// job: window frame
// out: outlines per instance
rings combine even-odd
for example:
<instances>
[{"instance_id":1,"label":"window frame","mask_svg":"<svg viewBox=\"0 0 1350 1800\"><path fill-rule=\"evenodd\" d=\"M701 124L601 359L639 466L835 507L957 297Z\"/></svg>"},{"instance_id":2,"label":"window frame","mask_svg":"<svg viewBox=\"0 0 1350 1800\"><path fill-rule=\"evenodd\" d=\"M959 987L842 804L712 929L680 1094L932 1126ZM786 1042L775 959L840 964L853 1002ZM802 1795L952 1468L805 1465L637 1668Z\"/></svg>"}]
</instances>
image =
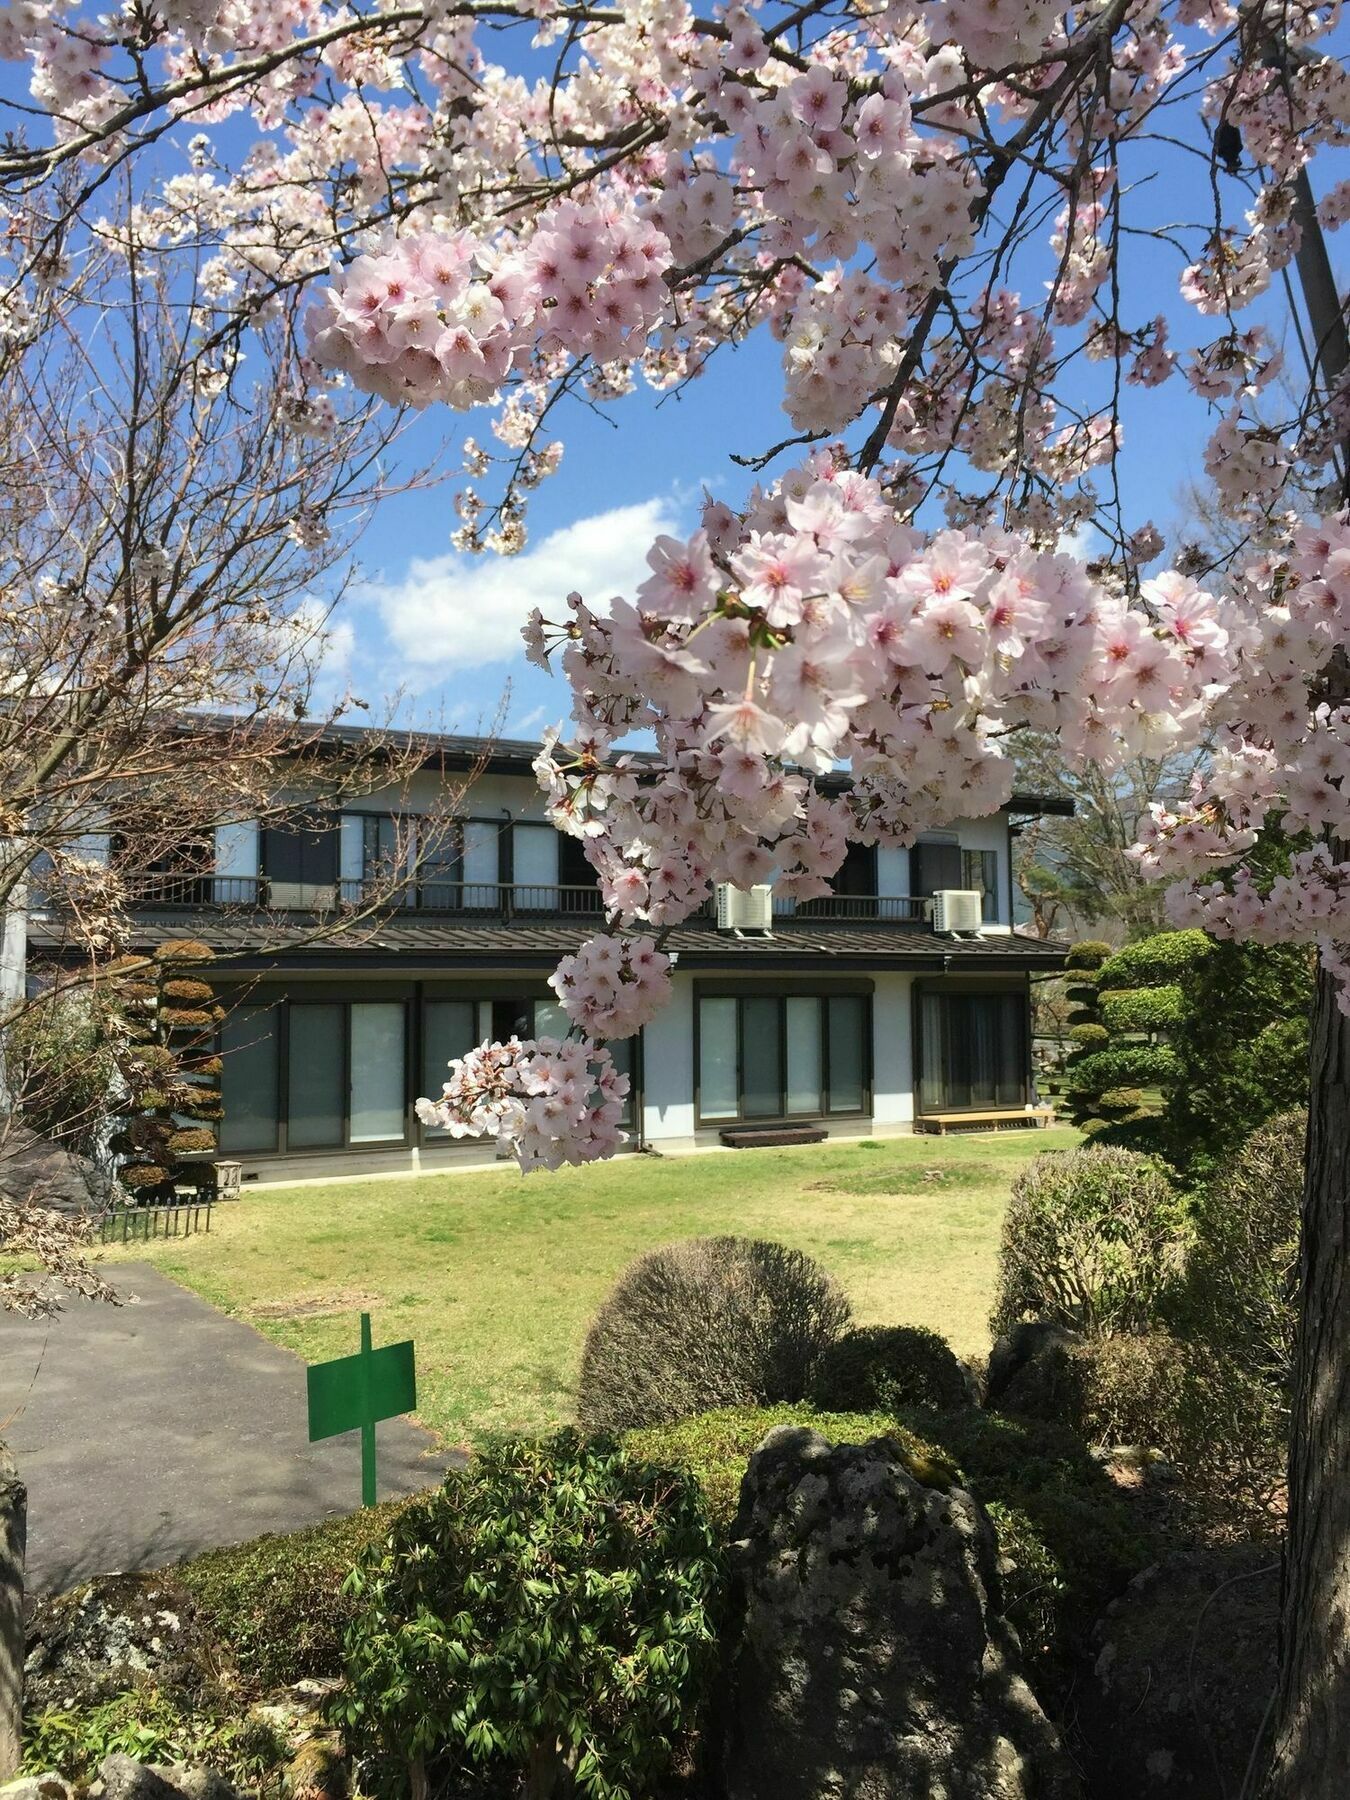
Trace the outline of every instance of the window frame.
<instances>
[{"instance_id":1,"label":"window frame","mask_svg":"<svg viewBox=\"0 0 1350 1800\"><path fill-rule=\"evenodd\" d=\"M293 989L252 986L221 994L222 1003L229 1011L267 1008L274 1010L277 1054L274 1094L277 1124L273 1143L229 1150L228 1156L244 1160L349 1156L392 1149L443 1148L452 1141L448 1135L422 1125L415 1112L415 1100L421 1096L425 1056L425 1009L428 1002L450 1000L477 1006L486 1001L533 1009L536 1002L556 1000L543 977L536 980L478 980L458 985L439 980L372 983L354 993L351 985L328 982L300 983ZM341 1143L296 1147L289 1143L291 1007L335 1003L343 1007L343 1050L342 1065L343 1131ZM404 1007L404 1129L400 1137L351 1141L351 1005L392 1001ZM636 1142L642 1140L644 1039L640 1032L632 1042L629 1103L624 1128ZM221 1034L216 1033L217 1052L222 1053ZM481 1148L484 1140L470 1140Z\"/></svg>"},{"instance_id":2,"label":"window frame","mask_svg":"<svg viewBox=\"0 0 1350 1800\"><path fill-rule=\"evenodd\" d=\"M874 1102L874 989L871 983L824 980L787 989L771 988L733 980L696 983L694 994L692 1044L694 1117L695 1129L766 1128L872 1117ZM777 1001L779 1012L778 1092L781 1110L773 1114L746 1114L744 1107L744 1001L757 999ZM702 1107L702 1007L704 1000L736 1000L736 1073L737 1113L705 1116ZM789 1112L787 1077L787 1001L802 998L821 999L820 1024L821 1109L813 1112ZM829 1002L833 999L856 999L862 1001L862 1059L861 1106L831 1110L830 1015Z\"/></svg>"},{"instance_id":3,"label":"window frame","mask_svg":"<svg viewBox=\"0 0 1350 1800\"><path fill-rule=\"evenodd\" d=\"M1033 1101L1032 1033L1030 979L1028 974L1019 980L1000 982L977 979L957 983L918 979L912 984L911 1015L913 1109L916 1119L941 1114L974 1114L1004 1111L1016 1114ZM1006 1106L982 1102L959 1106L947 1102L931 1107L924 1105L925 1067L925 1040L923 1026L923 1000L934 996L941 998L1016 998L1022 1002L1023 1029L1020 1035L1021 1053L1021 1099Z\"/></svg>"}]
</instances>

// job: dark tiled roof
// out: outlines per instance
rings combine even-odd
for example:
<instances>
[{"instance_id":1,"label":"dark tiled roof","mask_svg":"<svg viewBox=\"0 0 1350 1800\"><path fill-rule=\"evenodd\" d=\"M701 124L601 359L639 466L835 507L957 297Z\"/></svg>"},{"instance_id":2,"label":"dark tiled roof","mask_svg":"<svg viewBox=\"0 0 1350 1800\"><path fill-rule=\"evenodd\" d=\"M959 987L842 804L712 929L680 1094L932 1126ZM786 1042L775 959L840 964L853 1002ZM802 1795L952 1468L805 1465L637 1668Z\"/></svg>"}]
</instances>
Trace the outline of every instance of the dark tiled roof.
<instances>
[{"instance_id":1,"label":"dark tiled roof","mask_svg":"<svg viewBox=\"0 0 1350 1800\"><path fill-rule=\"evenodd\" d=\"M305 750L310 753L357 751L381 741L397 752L421 751L425 767L466 773L482 761L485 772L530 774L541 743L536 739L520 739L355 725L333 724L313 728ZM1009 814L1073 816L1074 801L1062 796L1014 792L1003 810ZM851 777L843 771L818 777L818 786L839 793L851 786ZM224 729L233 722L223 715L207 715L191 724L193 731ZM623 752L639 763L656 762L654 752L635 749Z\"/></svg>"},{"instance_id":2,"label":"dark tiled roof","mask_svg":"<svg viewBox=\"0 0 1350 1800\"><path fill-rule=\"evenodd\" d=\"M140 914L133 923L133 947L147 949L172 938L194 938L241 967L279 966L326 971L427 966L463 967L516 963L549 967L599 929L600 920L544 921L536 923L400 918L347 927L339 934L317 939L313 923L264 921L238 914L185 911L177 914ZM931 969L1057 969L1062 965L1068 944L1016 932L979 938L953 938L910 924L780 920L770 935L720 933L710 921L692 921L670 930L664 948L678 953L684 966L765 967L809 963L818 967L911 967ZM57 947L59 941L39 917L29 924L34 948Z\"/></svg>"}]
</instances>

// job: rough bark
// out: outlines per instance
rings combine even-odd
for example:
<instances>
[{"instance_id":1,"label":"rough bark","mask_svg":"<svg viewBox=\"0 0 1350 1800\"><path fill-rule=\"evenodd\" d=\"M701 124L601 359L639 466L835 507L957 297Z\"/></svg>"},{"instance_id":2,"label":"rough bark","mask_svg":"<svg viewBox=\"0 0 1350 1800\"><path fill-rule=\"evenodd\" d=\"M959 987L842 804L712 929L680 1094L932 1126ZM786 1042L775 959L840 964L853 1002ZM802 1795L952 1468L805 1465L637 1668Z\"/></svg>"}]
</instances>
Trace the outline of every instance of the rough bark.
<instances>
[{"instance_id":1,"label":"rough bark","mask_svg":"<svg viewBox=\"0 0 1350 1800\"><path fill-rule=\"evenodd\" d=\"M1350 1242L1350 1020L1337 1008L1334 982L1319 970L1311 1049L1311 1096L1300 1274L1300 1314L1290 1452L1289 1519L1282 1607L1280 1680L1275 1712L1274 1750L1266 1800L1343 1800L1350 1775Z\"/></svg>"},{"instance_id":2,"label":"rough bark","mask_svg":"<svg viewBox=\"0 0 1350 1800\"><path fill-rule=\"evenodd\" d=\"M0 1783L18 1775L22 1751L21 1732L24 1685L25 1630L24 1625L24 1587L27 1491L6 1448L0 1443Z\"/></svg>"}]
</instances>

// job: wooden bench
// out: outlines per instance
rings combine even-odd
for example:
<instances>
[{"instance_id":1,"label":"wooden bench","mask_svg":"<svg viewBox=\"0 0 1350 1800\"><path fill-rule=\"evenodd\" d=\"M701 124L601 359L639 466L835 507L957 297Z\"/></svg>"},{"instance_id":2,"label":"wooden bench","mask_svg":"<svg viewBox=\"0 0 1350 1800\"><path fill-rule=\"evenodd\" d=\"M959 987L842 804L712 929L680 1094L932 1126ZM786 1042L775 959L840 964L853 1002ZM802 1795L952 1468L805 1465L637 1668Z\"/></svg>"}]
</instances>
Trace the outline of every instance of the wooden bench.
<instances>
[{"instance_id":1,"label":"wooden bench","mask_svg":"<svg viewBox=\"0 0 1350 1800\"><path fill-rule=\"evenodd\" d=\"M733 1149L776 1147L803 1144L813 1144L826 1141L829 1135L825 1128L812 1126L787 1126L758 1128L731 1128L722 1130L719 1134L722 1144Z\"/></svg>"},{"instance_id":2,"label":"wooden bench","mask_svg":"<svg viewBox=\"0 0 1350 1800\"><path fill-rule=\"evenodd\" d=\"M1054 1121L1053 1107L1040 1107L1029 1111L1025 1109L934 1113L916 1115L913 1127L915 1133L945 1135L948 1131L1046 1128Z\"/></svg>"}]
</instances>

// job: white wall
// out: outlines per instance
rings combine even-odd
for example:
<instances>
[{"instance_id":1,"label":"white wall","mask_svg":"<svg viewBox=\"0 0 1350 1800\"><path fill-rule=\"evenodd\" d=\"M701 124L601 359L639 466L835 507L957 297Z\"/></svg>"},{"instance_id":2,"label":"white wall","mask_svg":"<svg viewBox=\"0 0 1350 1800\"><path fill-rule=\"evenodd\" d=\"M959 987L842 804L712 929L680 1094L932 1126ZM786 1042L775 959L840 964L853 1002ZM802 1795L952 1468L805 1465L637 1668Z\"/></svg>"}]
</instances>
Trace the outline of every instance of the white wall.
<instances>
[{"instance_id":1,"label":"white wall","mask_svg":"<svg viewBox=\"0 0 1350 1800\"><path fill-rule=\"evenodd\" d=\"M691 1139L694 1135L693 986L691 977L676 970L672 976L672 1000L645 1029L643 1048L643 1136L651 1142L675 1138Z\"/></svg>"},{"instance_id":2,"label":"white wall","mask_svg":"<svg viewBox=\"0 0 1350 1800\"><path fill-rule=\"evenodd\" d=\"M913 1123L912 975L889 972L876 972L873 1000L873 1119L875 1128L904 1126Z\"/></svg>"},{"instance_id":3,"label":"white wall","mask_svg":"<svg viewBox=\"0 0 1350 1800\"><path fill-rule=\"evenodd\" d=\"M997 814L983 819L962 821L956 827L962 849L971 850L992 850L998 855L997 913L996 922L1002 926L1010 926L1012 922L1009 912L1009 833L1007 815Z\"/></svg>"}]
</instances>

